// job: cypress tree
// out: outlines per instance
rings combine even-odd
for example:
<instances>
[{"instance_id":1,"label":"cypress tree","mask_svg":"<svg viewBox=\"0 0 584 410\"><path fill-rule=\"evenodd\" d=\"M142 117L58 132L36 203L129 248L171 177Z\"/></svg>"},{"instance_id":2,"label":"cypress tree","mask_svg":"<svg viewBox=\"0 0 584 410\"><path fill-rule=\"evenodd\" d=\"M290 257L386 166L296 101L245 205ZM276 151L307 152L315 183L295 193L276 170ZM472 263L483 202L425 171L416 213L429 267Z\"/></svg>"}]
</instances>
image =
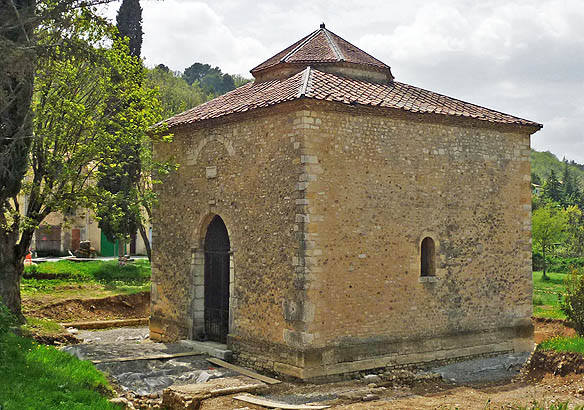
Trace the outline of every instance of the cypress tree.
<instances>
[{"instance_id":1,"label":"cypress tree","mask_svg":"<svg viewBox=\"0 0 584 410\"><path fill-rule=\"evenodd\" d=\"M141 53L142 37L143 37L142 26L142 9L139 0L123 0L116 18L117 27L121 36L129 38L129 43L130 55L140 58Z\"/></svg>"}]
</instances>

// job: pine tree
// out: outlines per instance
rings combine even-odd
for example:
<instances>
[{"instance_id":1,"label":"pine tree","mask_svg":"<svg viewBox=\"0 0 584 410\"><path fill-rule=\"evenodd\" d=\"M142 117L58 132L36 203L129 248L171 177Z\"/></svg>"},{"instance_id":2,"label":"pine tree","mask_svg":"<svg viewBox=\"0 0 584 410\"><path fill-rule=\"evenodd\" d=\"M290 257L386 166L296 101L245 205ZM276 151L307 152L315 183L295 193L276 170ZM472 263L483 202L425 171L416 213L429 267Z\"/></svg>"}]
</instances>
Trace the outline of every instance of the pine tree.
<instances>
[{"instance_id":1,"label":"pine tree","mask_svg":"<svg viewBox=\"0 0 584 410\"><path fill-rule=\"evenodd\" d=\"M562 179L563 189L563 193L565 198L569 198L574 192L575 184L574 178L570 170L567 160L565 160L564 163L564 169Z\"/></svg>"},{"instance_id":2,"label":"pine tree","mask_svg":"<svg viewBox=\"0 0 584 410\"><path fill-rule=\"evenodd\" d=\"M143 35L142 28L142 9L139 0L123 0L117 15L116 21L119 32L122 37L128 37L129 43L130 55L140 58L141 53L142 39Z\"/></svg>"},{"instance_id":3,"label":"pine tree","mask_svg":"<svg viewBox=\"0 0 584 410\"><path fill-rule=\"evenodd\" d=\"M543 196L555 202L560 202L563 198L562 186L555 173L552 168L550 175L543 185Z\"/></svg>"}]
</instances>

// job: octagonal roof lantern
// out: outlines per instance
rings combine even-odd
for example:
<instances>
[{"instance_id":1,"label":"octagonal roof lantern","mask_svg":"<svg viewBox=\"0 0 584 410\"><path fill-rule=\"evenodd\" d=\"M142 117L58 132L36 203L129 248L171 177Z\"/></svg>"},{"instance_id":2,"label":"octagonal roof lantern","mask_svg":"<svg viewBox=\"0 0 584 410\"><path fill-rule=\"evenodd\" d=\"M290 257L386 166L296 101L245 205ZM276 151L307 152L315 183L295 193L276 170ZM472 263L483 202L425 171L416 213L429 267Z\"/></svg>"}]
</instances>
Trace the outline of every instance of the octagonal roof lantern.
<instances>
[{"instance_id":1,"label":"octagonal roof lantern","mask_svg":"<svg viewBox=\"0 0 584 410\"><path fill-rule=\"evenodd\" d=\"M257 82L288 78L310 66L322 71L360 80L382 83L390 83L394 79L389 66L350 43L326 28L323 22L318 29L283 50L260 64L250 71Z\"/></svg>"}]
</instances>

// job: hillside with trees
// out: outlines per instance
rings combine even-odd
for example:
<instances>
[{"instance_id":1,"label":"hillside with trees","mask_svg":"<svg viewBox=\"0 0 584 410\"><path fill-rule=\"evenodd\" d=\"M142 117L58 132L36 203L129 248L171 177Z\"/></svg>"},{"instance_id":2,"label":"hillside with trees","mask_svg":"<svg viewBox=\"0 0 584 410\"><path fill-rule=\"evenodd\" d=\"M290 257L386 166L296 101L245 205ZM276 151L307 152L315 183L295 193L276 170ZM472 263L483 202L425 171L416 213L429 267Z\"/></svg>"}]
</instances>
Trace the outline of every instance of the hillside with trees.
<instances>
[{"instance_id":1,"label":"hillside with trees","mask_svg":"<svg viewBox=\"0 0 584 410\"><path fill-rule=\"evenodd\" d=\"M571 161L565 160L564 161L560 160L552 153L548 151L541 152L531 149L531 166L532 178L534 183L540 184L550 176L552 169L556 175L562 175L567 162L569 171L574 177L580 181L580 184L584 184L584 164L579 164L572 160Z\"/></svg>"},{"instance_id":2,"label":"hillside with trees","mask_svg":"<svg viewBox=\"0 0 584 410\"><path fill-rule=\"evenodd\" d=\"M532 226L534 269L543 269L543 278L547 279L546 272L550 264L555 265L551 270L558 271L565 271L576 265L580 266L584 265L584 217L582 211L584 207L584 166L573 161L566 160L560 161L553 153L532 151L531 157L532 171L532 182L537 189L533 189L532 206L533 211Z\"/></svg>"},{"instance_id":3,"label":"hillside with trees","mask_svg":"<svg viewBox=\"0 0 584 410\"><path fill-rule=\"evenodd\" d=\"M148 87L157 89L164 113L163 117L167 118L205 102L245 84L252 80L241 76L225 73L218 67L212 67L208 64L196 62L182 71L173 71L164 64L159 64L153 68L147 69L146 80Z\"/></svg>"}]
</instances>

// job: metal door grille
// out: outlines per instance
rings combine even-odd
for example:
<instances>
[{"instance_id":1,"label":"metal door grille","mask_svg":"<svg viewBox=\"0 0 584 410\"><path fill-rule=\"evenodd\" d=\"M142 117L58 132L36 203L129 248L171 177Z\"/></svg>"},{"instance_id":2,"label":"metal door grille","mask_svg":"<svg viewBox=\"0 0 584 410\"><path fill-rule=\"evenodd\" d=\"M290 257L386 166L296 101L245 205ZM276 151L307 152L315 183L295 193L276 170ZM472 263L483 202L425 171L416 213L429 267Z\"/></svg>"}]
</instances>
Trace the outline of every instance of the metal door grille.
<instances>
[{"instance_id":1,"label":"metal door grille","mask_svg":"<svg viewBox=\"0 0 584 410\"><path fill-rule=\"evenodd\" d=\"M228 331L229 315L229 272L230 268L229 249L229 240L227 230L221 218L216 216L209 225L205 240L205 276L204 280L205 286L205 332L208 339L220 342L225 343Z\"/></svg>"}]
</instances>

